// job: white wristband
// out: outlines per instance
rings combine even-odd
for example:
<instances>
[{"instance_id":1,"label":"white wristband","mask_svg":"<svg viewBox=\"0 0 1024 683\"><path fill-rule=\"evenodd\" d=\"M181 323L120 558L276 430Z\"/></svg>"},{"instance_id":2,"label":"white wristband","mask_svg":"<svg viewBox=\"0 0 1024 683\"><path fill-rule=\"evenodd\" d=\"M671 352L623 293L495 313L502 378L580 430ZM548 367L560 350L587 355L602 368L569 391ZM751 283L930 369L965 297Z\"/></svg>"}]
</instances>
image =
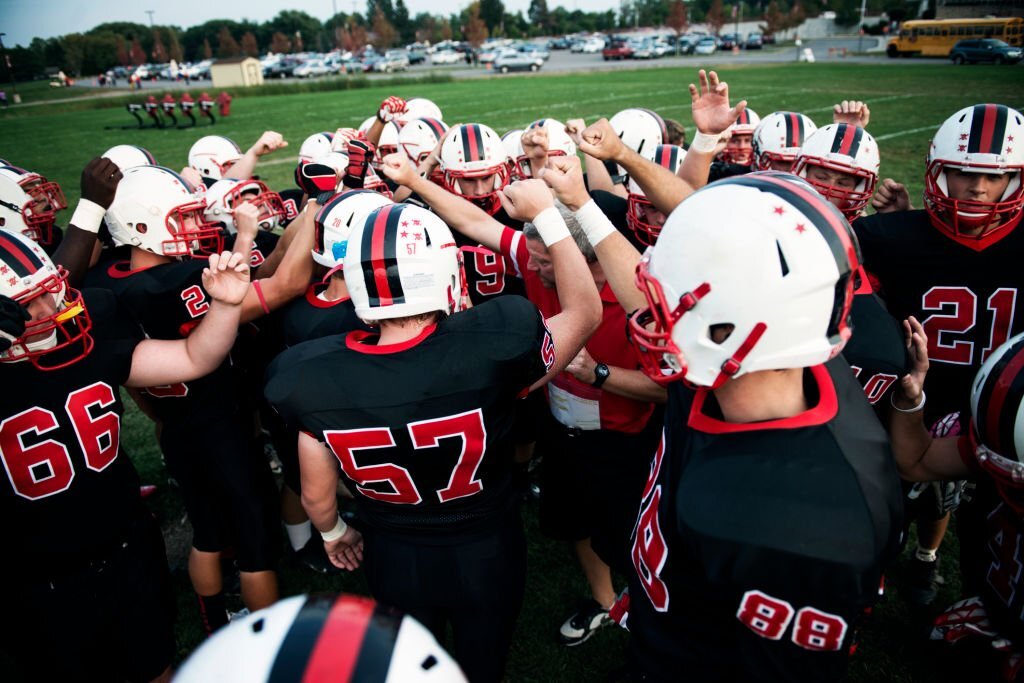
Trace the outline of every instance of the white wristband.
<instances>
[{"instance_id":1,"label":"white wristband","mask_svg":"<svg viewBox=\"0 0 1024 683\"><path fill-rule=\"evenodd\" d=\"M592 246L595 247L604 239L617 231L607 217L592 198L578 210L574 214Z\"/></svg>"},{"instance_id":2,"label":"white wristband","mask_svg":"<svg viewBox=\"0 0 1024 683\"><path fill-rule=\"evenodd\" d=\"M332 542L338 540L344 535L348 528L348 525L339 516L334 527L330 530L326 532L319 532L324 542Z\"/></svg>"},{"instance_id":3,"label":"white wristband","mask_svg":"<svg viewBox=\"0 0 1024 683\"><path fill-rule=\"evenodd\" d=\"M557 208L553 207L549 207L541 212L533 219L532 223L536 228L546 246L549 247L562 240L571 236L569 231L562 217Z\"/></svg>"},{"instance_id":4,"label":"white wristband","mask_svg":"<svg viewBox=\"0 0 1024 683\"><path fill-rule=\"evenodd\" d=\"M908 414L916 413L922 411L926 402L926 393L922 390L920 402L914 407L910 409L902 409L895 405L895 391L890 394L890 403L893 409L901 413Z\"/></svg>"},{"instance_id":5,"label":"white wristband","mask_svg":"<svg viewBox=\"0 0 1024 683\"><path fill-rule=\"evenodd\" d=\"M83 198L79 200L74 213L70 220L70 224L81 230L94 234L98 233L100 225L106 213L106 209L91 201Z\"/></svg>"},{"instance_id":6,"label":"white wristband","mask_svg":"<svg viewBox=\"0 0 1024 683\"><path fill-rule=\"evenodd\" d=\"M698 131L694 138L690 143L689 150L701 153L709 153L715 151L721 136L713 134L706 134Z\"/></svg>"}]
</instances>

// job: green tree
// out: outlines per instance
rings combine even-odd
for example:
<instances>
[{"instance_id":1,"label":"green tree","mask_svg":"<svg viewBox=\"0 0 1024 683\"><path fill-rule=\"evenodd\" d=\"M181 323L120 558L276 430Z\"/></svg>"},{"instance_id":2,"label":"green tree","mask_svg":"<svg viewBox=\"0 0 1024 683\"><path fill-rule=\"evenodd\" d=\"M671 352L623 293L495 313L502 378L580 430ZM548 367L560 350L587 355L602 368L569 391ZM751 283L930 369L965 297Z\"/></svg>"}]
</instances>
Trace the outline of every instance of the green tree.
<instances>
[{"instance_id":1,"label":"green tree","mask_svg":"<svg viewBox=\"0 0 1024 683\"><path fill-rule=\"evenodd\" d=\"M383 50L394 46L397 37L397 33L394 27L385 15L382 8L379 5L375 10L373 17L372 30L375 35L373 43L376 48Z\"/></svg>"},{"instance_id":2,"label":"green tree","mask_svg":"<svg viewBox=\"0 0 1024 683\"><path fill-rule=\"evenodd\" d=\"M402 44L407 44L415 41L415 27L410 18L409 12L404 0L397 0L394 7L394 15L392 22Z\"/></svg>"},{"instance_id":3,"label":"green tree","mask_svg":"<svg viewBox=\"0 0 1024 683\"><path fill-rule=\"evenodd\" d=\"M542 33L546 32L551 27L551 17L546 0L531 0L528 11L529 20L531 25Z\"/></svg>"},{"instance_id":4,"label":"green tree","mask_svg":"<svg viewBox=\"0 0 1024 683\"><path fill-rule=\"evenodd\" d=\"M478 4L479 8L478 12L479 16L483 21L491 35L497 35L501 30L505 9L501 0L479 0Z\"/></svg>"}]
</instances>

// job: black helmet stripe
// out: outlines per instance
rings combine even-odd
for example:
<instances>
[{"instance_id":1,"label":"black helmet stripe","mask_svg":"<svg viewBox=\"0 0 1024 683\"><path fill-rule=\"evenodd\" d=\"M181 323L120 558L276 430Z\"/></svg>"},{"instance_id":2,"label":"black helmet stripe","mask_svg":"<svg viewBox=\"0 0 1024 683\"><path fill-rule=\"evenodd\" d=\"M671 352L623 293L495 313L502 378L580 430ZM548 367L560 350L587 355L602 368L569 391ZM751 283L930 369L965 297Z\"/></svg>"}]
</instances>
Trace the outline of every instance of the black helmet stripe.
<instances>
[{"instance_id":1,"label":"black helmet stripe","mask_svg":"<svg viewBox=\"0 0 1024 683\"><path fill-rule=\"evenodd\" d=\"M1024 395L1024 338L1005 351L988 374L978 396L977 415L973 416L987 447L1000 454L1007 453L1007 457L1015 450L1014 437L1014 428L1017 413Z\"/></svg>"},{"instance_id":2,"label":"black helmet stripe","mask_svg":"<svg viewBox=\"0 0 1024 683\"><path fill-rule=\"evenodd\" d=\"M387 609L378 605L374 610L371 620L374 628L367 628L363 639L359 657L356 662L351 681L365 681L380 680L384 678L389 670L397 641L401 620L395 617L394 613Z\"/></svg>"},{"instance_id":3,"label":"black helmet stripe","mask_svg":"<svg viewBox=\"0 0 1024 683\"><path fill-rule=\"evenodd\" d=\"M1004 105L986 104L974 105L970 132L967 149L967 153L979 153L998 154L1002 153L1002 148L1008 116L1008 110Z\"/></svg>"},{"instance_id":4,"label":"black helmet stripe","mask_svg":"<svg viewBox=\"0 0 1024 683\"><path fill-rule=\"evenodd\" d=\"M392 204L380 208L371 213L367 219L361 241L361 261L370 307L378 307L406 303L398 264L396 244L404 205Z\"/></svg>"},{"instance_id":5,"label":"black helmet stripe","mask_svg":"<svg viewBox=\"0 0 1024 683\"><path fill-rule=\"evenodd\" d=\"M468 124L463 126L462 131L463 157L465 162L474 161L478 161L484 159L484 152L483 137L478 124Z\"/></svg>"},{"instance_id":6,"label":"black helmet stripe","mask_svg":"<svg viewBox=\"0 0 1024 683\"><path fill-rule=\"evenodd\" d=\"M0 230L0 265L7 266L20 278L26 277L36 272L45 265L43 261L27 246L3 230Z\"/></svg>"},{"instance_id":7,"label":"black helmet stripe","mask_svg":"<svg viewBox=\"0 0 1024 683\"><path fill-rule=\"evenodd\" d=\"M332 606L332 598L325 596L310 596L297 615L281 643L266 683L293 683L298 677L298 672L303 672L317 643Z\"/></svg>"},{"instance_id":8,"label":"black helmet stripe","mask_svg":"<svg viewBox=\"0 0 1024 683\"><path fill-rule=\"evenodd\" d=\"M430 118L423 118L421 119L434 133L439 140L444 135L445 131L444 125L436 119Z\"/></svg>"},{"instance_id":9,"label":"black helmet stripe","mask_svg":"<svg viewBox=\"0 0 1024 683\"><path fill-rule=\"evenodd\" d=\"M838 124L833 139L833 143L830 151L833 153L843 154L851 157L856 157L863 137L863 129L858 126L843 124Z\"/></svg>"},{"instance_id":10,"label":"black helmet stripe","mask_svg":"<svg viewBox=\"0 0 1024 683\"><path fill-rule=\"evenodd\" d=\"M800 114L793 112L788 112L785 114L786 128L786 147L800 147L803 143L805 132L804 119Z\"/></svg>"}]
</instances>

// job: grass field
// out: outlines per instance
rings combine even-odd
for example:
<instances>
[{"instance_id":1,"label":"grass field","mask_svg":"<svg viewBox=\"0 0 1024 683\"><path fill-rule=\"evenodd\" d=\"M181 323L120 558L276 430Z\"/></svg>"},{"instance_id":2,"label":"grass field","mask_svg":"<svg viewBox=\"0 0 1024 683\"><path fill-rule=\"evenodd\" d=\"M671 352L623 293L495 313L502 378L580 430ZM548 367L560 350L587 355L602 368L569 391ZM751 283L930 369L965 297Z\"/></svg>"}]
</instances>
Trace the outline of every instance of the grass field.
<instances>
[{"instance_id":1,"label":"grass field","mask_svg":"<svg viewBox=\"0 0 1024 683\"><path fill-rule=\"evenodd\" d=\"M197 130L110 130L105 127L129 124L130 118L123 108L67 112L58 105L0 112L0 156L59 181L73 206L78 194L78 177L85 162L117 143L146 146L164 166L183 167L189 146L201 135L213 132L231 137L245 148L265 129L278 130L292 143L291 147L268 158L257 171L275 189L290 185L295 153L304 137L313 132L360 124L387 94L430 97L441 106L449 123L474 121L488 124L500 133L541 117L597 119L631 106L644 106L683 123L692 136L686 85L696 77L695 68L605 72L586 75L511 77L403 87L396 92L386 85L361 90L239 98L231 117ZM882 174L908 183L915 204L920 205L924 157L931 134L946 117L961 107L983 101L1000 102L1019 108L1024 104L1024 69L991 67L955 68L950 66L887 63L875 65L795 65L720 69L735 99L745 98L760 115L783 109L806 112L820 125L829 122L831 105L841 99L866 99L873 110L869 130L881 144ZM567 547L545 540L536 530L536 506L528 504L525 511L530 538L528 591L508 669L509 681L601 681L622 664L629 635L607 628L586 644L570 651L555 644L556 628L588 591ZM873 614L852 667L851 678L855 682L989 680L944 648L922 642L924 615L911 615L899 597L902 561L888 573L895 588ZM152 504L167 528L177 527L183 513L175 490L168 487L148 422L135 411L126 417L124 442L146 481L162 485ZM335 580L315 578L283 561L281 586L286 594L314 590L366 592L359 574ZM179 566L179 647L183 657L197 644L200 634L186 575ZM943 572L949 579L938 602L944 605L957 598L955 538L950 537L943 549Z\"/></svg>"}]
</instances>

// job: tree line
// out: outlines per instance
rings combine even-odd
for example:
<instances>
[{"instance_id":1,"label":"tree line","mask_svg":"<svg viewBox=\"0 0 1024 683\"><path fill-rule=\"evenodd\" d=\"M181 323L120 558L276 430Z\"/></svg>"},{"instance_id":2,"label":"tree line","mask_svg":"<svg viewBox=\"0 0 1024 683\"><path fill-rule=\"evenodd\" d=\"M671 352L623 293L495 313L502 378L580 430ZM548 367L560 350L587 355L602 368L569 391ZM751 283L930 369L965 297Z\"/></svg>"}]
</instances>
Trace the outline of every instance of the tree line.
<instances>
[{"instance_id":1,"label":"tree line","mask_svg":"<svg viewBox=\"0 0 1024 683\"><path fill-rule=\"evenodd\" d=\"M36 37L27 45L7 49L16 79L38 78L59 68L72 75L95 74L118 65L127 67L152 62L193 62L206 59L285 53L339 49L358 51L369 44L380 50L421 40L435 43L447 40L465 41L478 45L489 37L526 38L588 32L605 32L640 26L668 26L681 34L690 24L707 23L716 31L741 14L746 20L761 19L767 33L798 25L808 16L816 16L825 6L856 23L860 0L632 0L621 3L619 11L591 12L548 6L548 0L532 0L527 12L508 12L500 0L475 0L459 12L446 15L426 13L410 15L404 0L367 0L366 13L338 13L324 21L298 10L284 10L265 23L216 19L188 28L165 25L148 26L131 22L108 22L87 31L45 39ZM892 0L868 0L868 9L879 10ZM11 76L4 64L1 77L6 80Z\"/></svg>"}]
</instances>

